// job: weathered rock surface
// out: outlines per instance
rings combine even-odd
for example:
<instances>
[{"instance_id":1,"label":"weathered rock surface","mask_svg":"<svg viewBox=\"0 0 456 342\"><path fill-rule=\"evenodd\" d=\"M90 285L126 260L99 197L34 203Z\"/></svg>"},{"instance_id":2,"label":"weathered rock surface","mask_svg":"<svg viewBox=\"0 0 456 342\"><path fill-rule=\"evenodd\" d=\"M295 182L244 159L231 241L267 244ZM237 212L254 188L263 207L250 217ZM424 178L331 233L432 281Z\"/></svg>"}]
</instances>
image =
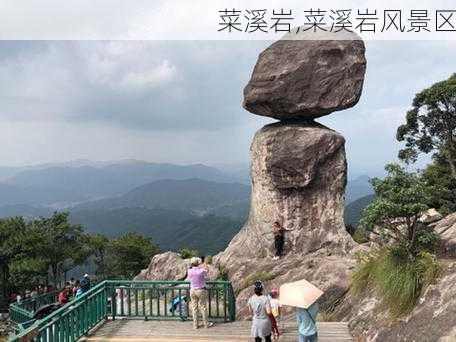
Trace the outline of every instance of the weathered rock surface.
<instances>
[{"instance_id":1,"label":"weathered rock surface","mask_svg":"<svg viewBox=\"0 0 456 342\"><path fill-rule=\"evenodd\" d=\"M432 208L424 212L419 219L420 222L429 224L440 220L443 218L443 215L439 213L436 209Z\"/></svg>"},{"instance_id":2,"label":"weathered rock surface","mask_svg":"<svg viewBox=\"0 0 456 342\"><path fill-rule=\"evenodd\" d=\"M335 111L344 109L354 106L358 101L361 94L366 66L364 42L355 34L341 33L322 33L315 35L309 32L295 33L288 34L282 39L274 43L260 54L249 83L244 90L244 108L255 114L272 117L282 120L301 118L310 119L323 116Z\"/></svg>"},{"instance_id":3,"label":"weathered rock surface","mask_svg":"<svg viewBox=\"0 0 456 342\"><path fill-rule=\"evenodd\" d=\"M428 287L420 298L416 307L410 314L399 320L392 321L385 309L371 293L366 293L356 296L349 294L336 309L335 319L349 321L350 328L353 334L361 340L368 341L393 341L397 342L406 341L424 341L428 342L439 341L455 341L451 336L456 330L456 285L456 260L445 260L443 264L443 273L436 283Z\"/></svg>"},{"instance_id":4,"label":"weathered rock surface","mask_svg":"<svg viewBox=\"0 0 456 342\"><path fill-rule=\"evenodd\" d=\"M456 213L447 216L443 219L433 224L432 225L436 233L439 235L441 239L443 252L449 256L456 257Z\"/></svg>"},{"instance_id":5,"label":"weathered rock surface","mask_svg":"<svg viewBox=\"0 0 456 342\"><path fill-rule=\"evenodd\" d=\"M249 218L246 224L230 243L226 250L214 258L217 263L224 266L235 289L239 292L238 301L238 312L242 318L245 313L247 297L251 295L251 288L245 289L245 280L256 276L260 277L259 272L265 272L260 276L269 279L268 285L280 285L281 283L306 278L330 293L344 293L348 285L348 274L353 262L345 257L354 244L343 224L344 194L346 182L346 163L344 145L345 140L340 134L316 123L275 123L264 127L256 133L251 148L251 175L252 183L251 206ZM274 242L272 225L275 220L281 221L285 227L293 230L286 233L285 257L277 261L272 259L274 252Z\"/></svg>"},{"instance_id":6,"label":"weathered rock surface","mask_svg":"<svg viewBox=\"0 0 456 342\"><path fill-rule=\"evenodd\" d=\"M155 255L152 259L147 269L142 270L139 275L135 277L135 280L185 280L188 268L190 267L190 259L182 259L177 253L171 252L166 252L164 253ZM217 278L219 274L218 269L211 265L209 265L209 279L213 280Z\"/></svg>"}]
</instances>

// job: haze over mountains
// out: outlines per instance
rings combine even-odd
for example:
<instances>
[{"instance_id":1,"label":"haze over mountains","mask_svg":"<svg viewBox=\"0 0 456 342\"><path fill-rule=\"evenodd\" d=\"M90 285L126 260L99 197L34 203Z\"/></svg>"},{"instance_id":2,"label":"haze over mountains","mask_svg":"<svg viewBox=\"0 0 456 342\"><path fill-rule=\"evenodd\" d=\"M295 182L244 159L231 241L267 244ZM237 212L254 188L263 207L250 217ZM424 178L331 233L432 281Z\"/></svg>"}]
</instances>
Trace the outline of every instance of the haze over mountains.
<instances>
[{"instance_id":1,"label":"haze over mountains","mask_svg":"<svg viewBox=\"0 0 456 342\"><path fill-rule=\"evenodd\" d=\"M0 217L17 216L33 217L47 216L57 209L70 211L71 222L82 224L90 232L100 232L112 237L126 231L136 231L149 236L164 250L176 250L183 247L196 248L205 253L214 253L224 248L229 241L238 231L247 217L249 206L250 186L248 182L248 170L242 171L223 170L201 164L183 165L152 163L134 160L128 160L108 162L97 162L79 160L60 164L49 164L19 168L11 167L0 167ZM347 204L371 193L367 175L348 182L347 190Z\"/></svg>"}]
</instances>

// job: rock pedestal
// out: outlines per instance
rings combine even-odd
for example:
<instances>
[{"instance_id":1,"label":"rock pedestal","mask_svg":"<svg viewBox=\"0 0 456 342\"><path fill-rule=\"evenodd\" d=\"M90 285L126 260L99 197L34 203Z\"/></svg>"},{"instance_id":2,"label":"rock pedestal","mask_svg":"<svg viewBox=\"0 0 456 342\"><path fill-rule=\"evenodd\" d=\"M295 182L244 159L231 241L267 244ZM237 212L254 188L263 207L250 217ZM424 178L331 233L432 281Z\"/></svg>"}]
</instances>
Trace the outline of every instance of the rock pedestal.
<instances>
[{"instance_id":1,"label":"rock pedestal","mask_svg":"<svg viewBox=\"0 0 456 342\"><path fill-rule=\"evenodd\" d=\"M246 279L265 279L269 287L282 285L282 283L306 278L330 293L344 293L348 285L351 261L347 261L345 257L355 244L345 229L343 220L344 202L344 193L346 182L346 163L344 145L345 140L340 134L316 123L285 123L279 122L264 127L256 133L251 148L251 170L252 190L250 215L247 223L231 242L226 250L214 259L226 269L235 289L239 292L238 305L240 317L246 314L246 300L252 294ZM279 260L274 260L274 241L272 225L278 219L290 232L286 232L285 256Z\"/></svg>"},{"instance_id":2,"label":"rock pedestal","mask_svg":"<svg viewBox=\"0 0 456 342\"><path fill-rule=\"evenodd\" d=\"M272 227L274 221L282 222L285 228L292 229L287 235L285 253L304 255L330 245L334 252L347 250L350 245L350 239L344 228L343 216L344 208L344 193L346 182L346 165L344 145L345 140L340 134L316 123L301 123L285 124L280 122L266 126L256 133L251 148L251 169L252 189L250 215L247 224L231 242L220 260L228 262L231 256L254 258L263 257L272 257L274 253L274 241Z\"/></svg>"}]
</instances>

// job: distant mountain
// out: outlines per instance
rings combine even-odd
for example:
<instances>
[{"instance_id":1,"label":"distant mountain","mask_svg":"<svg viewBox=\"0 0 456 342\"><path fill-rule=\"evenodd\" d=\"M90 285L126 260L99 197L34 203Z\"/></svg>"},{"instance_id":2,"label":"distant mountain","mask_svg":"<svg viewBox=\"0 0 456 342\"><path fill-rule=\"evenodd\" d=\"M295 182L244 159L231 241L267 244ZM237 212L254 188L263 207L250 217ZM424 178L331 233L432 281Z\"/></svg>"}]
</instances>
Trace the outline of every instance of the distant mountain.
<instances>
[{"instance_id":1,"label":"distant mountain","mask_svg":"<svg viewBox=\"0 0 456 342\"><path fill-rule=\"evenodd\" d=\"M369 182L370 176L364 175L348 181L346 189L346 203L350 203L362 197L373 194L373 190L371 185Z\"/></svg>"},{"instance_id":2,"label":"distant mountain","mask_svg":"<svg viewBox=\"0 0 456 342\"><path fill-rule=\"evenodd\" d=\"M126 232L137 232L148 236L152 236L155 242L162 245L165 237L177 228L180 224L195 217L188 212L177 210L158 209L136 208L118 208L116 209L98 209L75 211L70 211L70 221L84 226L87 231L93 233L102 233L108 236L113 237Z\"/></svg>"},{"instance_id":3,"label":"distant mountain","mask_svg":"<svg viewBox=\"0 0 456 342\"><path fill-rule=\"evenodd\" d=\"M87 201L91 197L86 196L81 192L73 191L56 186L41 187L35 186L23 186L7 183L0 183L0 206L11 205L24 204L38 206L45 206L54 205L60 203L63 205L68 202L78 202Z\"/></svg>"},{"instance_id":4,"label":"distant mountain","mask_svg":"<svg viewBox=\"0 0 456 342\"><path fill-rule=\"evenodd\" d=\"M244 221L247 219L249 213L250 205L250 197L245 199L231 204L224 205L216 208L209 211L209 215L232 218L233 219L238 220L240 219Z\"/></svg>"},{"instance_id":5,"label":"distant mountain","mask_svg":"<svg viewBox=\"0 0 456 342\"><path fill-rule=\"evenodd\" d=\"M208 216L198 217L183 223L175 237L171 240L168 236L169 246L179 246L177 249L184 247L195 249L206 255L213 255L225 249L233 237L238 233L244 222L244 219L237 219L226 217L220 217L212 215L206 215Z\"/></svg>"},{"instance_id":6,"label":"distant mountain","mask_svg":"<svg viewBox=\"0 0 456 342\"><path fill-rule=\"evenodd\" d=\"M36 207L24 204L19 204L15 205L6 205L0 206L0 218L9 217L22 216L29 219L41 217L47 217L52 214L54 210L48 207Z\"/></svg>"},{"instance_id":7,"label":"distant mountain","mask_svg":"<svg viewBox=\"0 0 456 342\"><path fill-rule=\"evenodd\" d=\"M142 207L134 208L100 209L70 211L70 221L74 224L81 224L87 233L101 233L109 237L115 237L126 232L136 232L149 237L164 251L169 250L177 251L185 247L194 248L205 254L214 254L224 249L232 238L239 230L245 218L225 217L212 215L202 216L197 216L183 210L155 209L150 209ZM53 212L52 208L38 207L24 205L0 206L0 218L18 216L22 216L28 219L43 217L49 217Z\"/></svg>"},{"instance_id":8,"label":"distant mountain","mask_svg":"<svg viewBox=\"0 0 456 342\"><path fill-rule=\"evenodd\" d=\"M368 195L363 197L362 197L350 203L345 207L344 218L345 223L353 226L357 226L363 210L366 207L371 203L374 198L374 195Z\"/></svg>"},{"instance_id":9,"label":"distant mountain","mask_svg":"<svg viewBox=\"0 0 456 342\"><path fill-rule=\"evenodd\" d=\"M120 196L82 203L72 208L76 211L86 209L111 209L129 207L159 208L164 209L182 210L197 213L202 215L211 210L228 205L231 205L248 199L250 194L250 187L246 185L234 183L221 183L208 181L199 179L173 180L169 179L156 181L139 187L125 194Z\"/></svg>"},{"instance_id":10,"label":"distant mountain","mask_svg":"<svg viewBox=\"0 0 456 342\"><path fill-rule=\"evenodd\" d=\"M5 184L0 183L0 205L12 204L16 204L23 203L27 201L27 192L19 187L13 185Z\"/></svg>"},{"instance_id":11,"label":"distant mountain","mask_svg":"<svg viewBox=\"0 0 456 342\"><path fill-rule=\"evenodd\" d=\"M197 217L186 212L177 210L138 208L121 208L117 209L108 209L86 210L70 213L71 222L83 225L88 232L95 233L102 233L108 236L114 237L126 232L137 232L150 237L163 251L170 250L177 251L184 247L194 248L205 254L214 254L224 249L232 238L240 229L243 220L210 215L201 217Z\"/></svg>"},{"instance_id":12,"label":"distant mountain","mask_svg":"<svg viewBox=\"0 0 456 342\"><path fill-rule=\"evenodd\" d=\"M17 167L0 167L0 182L12 177L23 170L23 168Z\"/></svg>"},{"instance_id":13,"label":"distant mountain","mask_svg":"<svg viewBox=\"0 0 456 342\"><path fill-rule=\"evenodd\" d=\"M141 185L162 179L180 179L199 178L214 181L226 181L226 176L219 170L200 164L182 166L180 165L139 162L127 163L114 164L100 167L90 166L64 167L53 167L23 171L8 180L9 184L20 186L24 188L56 188L56 187L88 196L110 196L126 192Z\"/></svg>"}]
</instances>

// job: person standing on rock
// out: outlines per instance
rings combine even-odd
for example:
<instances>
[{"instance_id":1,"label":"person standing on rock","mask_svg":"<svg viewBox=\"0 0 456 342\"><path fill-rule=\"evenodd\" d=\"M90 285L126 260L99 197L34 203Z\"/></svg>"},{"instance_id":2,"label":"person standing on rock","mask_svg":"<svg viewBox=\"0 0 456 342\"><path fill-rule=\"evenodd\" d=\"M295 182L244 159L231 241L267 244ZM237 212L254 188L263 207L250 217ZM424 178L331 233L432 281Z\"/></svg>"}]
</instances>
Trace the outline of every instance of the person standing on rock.
<instances>
[{"instance_id":1,"label":"person standing on rock","mask_svg":"<svg viewBox=\"0 0 456 342\"><path fill-rule=\"evenodd\" d=\"M201 258L194 257L190 259L191 265L187 272L187 278L190 282L190 295L192 312L193 324L194 329L198 329L198 310L201 314L204 328L209 328L213 324L208 322L207 315L207 296L206 281L208 270L202 263Z\"/></svg>"},{"instance_id":2,"label":"person standing on rock","mask_svg":"<svg viewBox=\"0 0 456 342\"><path fill-rule=\"evenodd\" d=\"M251 336L255 338L255 342L261 342L263 337L265 342L271 342L272 326L269 316L271 313L271 307L270 302L267 296L263 295L263 285L260 281L256 281L254 285L254 295L252 295L248 301L248 304L252 318Z\"/></svg>"},{"instance_id":3,"label":"person standing on rock","mask_svg":"<svg viewBox=\"0 0 456 342\"><path fill-rule=\"evenodd\" d=\"M274 242L275 250L275 257L272 259L276 260L280 258L283 254L285 242L285 234L287 231L291 231L293 229L285 229L281 224L279 221L275 221L273 225Z\"/></svg>"}]
</instances>

